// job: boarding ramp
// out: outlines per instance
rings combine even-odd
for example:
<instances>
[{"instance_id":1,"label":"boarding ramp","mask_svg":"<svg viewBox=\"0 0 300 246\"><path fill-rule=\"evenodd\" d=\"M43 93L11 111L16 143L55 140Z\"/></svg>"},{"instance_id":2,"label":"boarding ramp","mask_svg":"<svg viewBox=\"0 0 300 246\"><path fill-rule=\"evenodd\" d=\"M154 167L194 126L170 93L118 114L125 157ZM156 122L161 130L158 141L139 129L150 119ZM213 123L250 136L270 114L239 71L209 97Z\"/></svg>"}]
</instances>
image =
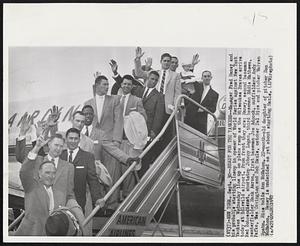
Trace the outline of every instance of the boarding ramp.
<instances>
[{"instance_id":1,"label":"boarding ramp","mask_svg":"<svg viewBox=\"0 0 300 246\"><path fill-rule=\"evenodd\" d=\"M159 228L158 224L161 220L161 216L157 222L154 216L162 204L167 200L163 213L171 197L176 191L177 199L177 204L178 226L179 236L182 236L182 226L179 187L179 181L182 180L190 181L197 184L201 184L219 188L222 184L223 176L220 164L218 150L218 137L217 133L211 138L200 132L194 129L182 122L182 115L181 100L185 99L195 104L213 116L215 124L217 123L216 117L206 109L185 95L181 95L177 100L176 107L163 128L158 135L139 157L142 158L163 135L167 128L171 124L175 124L176 133L171 141L158 157L132 191L115 212L106 222L96 236L141 236L152 220L157 224L156 229ZM102 200L102 204L98 205L86 219L84 224L88 223L102 206L103 207L111 195L123 181L129 173L133 171L138 162L134 162L113 186Z\"/></svg>"}]
</instances>

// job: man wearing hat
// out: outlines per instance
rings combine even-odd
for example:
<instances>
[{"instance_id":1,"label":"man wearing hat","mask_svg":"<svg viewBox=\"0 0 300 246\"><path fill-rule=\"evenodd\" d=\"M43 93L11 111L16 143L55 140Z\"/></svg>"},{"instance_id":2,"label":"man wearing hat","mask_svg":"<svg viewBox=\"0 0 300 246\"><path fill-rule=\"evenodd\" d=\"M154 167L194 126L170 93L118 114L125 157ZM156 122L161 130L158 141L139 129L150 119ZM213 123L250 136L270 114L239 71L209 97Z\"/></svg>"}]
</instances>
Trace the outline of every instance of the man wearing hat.
<instances>
[{"instance_id":1,"label":"man wearing hat","mask_svg":"<svg viewBox=\"0 0 300 246\"><path fill-rule=\"evenodd\" d=\"M32 151L28 155L28 159L25 160L20 170L20 177L25 193L25 215L20 225L15 234L18 236L41 236L46 235L45 230L45 226L47 218L52 211L59 206L65 206L69 200L73 200L73 203L78 205L73 191L74 183L74 169L72 165L59 159L59 155L63 146L63 139L61 136L57 135L51 139L45 140L42 134L37 140L36 144ZM45 158L41 157L36 158L38 151L49 142L49 154Z\"/></svg>"}]
</instances>

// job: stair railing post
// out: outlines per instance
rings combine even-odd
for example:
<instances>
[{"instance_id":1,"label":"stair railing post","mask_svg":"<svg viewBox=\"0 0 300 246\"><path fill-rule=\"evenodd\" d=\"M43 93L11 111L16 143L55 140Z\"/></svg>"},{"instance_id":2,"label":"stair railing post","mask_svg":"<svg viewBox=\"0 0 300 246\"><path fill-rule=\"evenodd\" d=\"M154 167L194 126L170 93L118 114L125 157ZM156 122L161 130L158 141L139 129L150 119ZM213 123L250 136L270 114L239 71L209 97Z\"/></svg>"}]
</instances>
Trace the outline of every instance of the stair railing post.
<instances>
[{"instance_id":1,"label":"stair railing post","mask_svg":"<svg viewBox=\"0 0 300 246\"><path fill-rule=\"evenodd\" d=\"M177 208L178 224L178 229L179 237L183 237L182 224L182 220L181 207L180 196L179 183L177 180L176 187L176 192L177 204Z\"/></svg>"}]
</instances>

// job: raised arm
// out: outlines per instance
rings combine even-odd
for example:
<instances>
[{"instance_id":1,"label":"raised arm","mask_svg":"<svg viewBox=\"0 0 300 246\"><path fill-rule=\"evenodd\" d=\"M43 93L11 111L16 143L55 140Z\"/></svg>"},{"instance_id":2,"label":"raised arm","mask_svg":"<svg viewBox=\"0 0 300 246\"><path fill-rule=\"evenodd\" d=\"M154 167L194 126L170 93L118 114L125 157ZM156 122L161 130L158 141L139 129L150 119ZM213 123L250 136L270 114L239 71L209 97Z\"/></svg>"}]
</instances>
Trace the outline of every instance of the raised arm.
<instances>
[{"instance_id":1,"label":"raised arm","mask_svg":"<svg viewBox=\"0 0 300 246\"><path fill-rule=\"evenodd\" d=\"M118 72L118 65L116 61L112 59L111 59L109 64L113 73L113 78L115 81L115 82L112 87L111 92L112 95L117 95L118 93L118 91L121 86L122 81L122 77Z\"/></svg>"},{"instance_id":2,"label":"raised arm","mask_svg":"<svg viewBox=\"0 0 300 246\"><path fill-rule=\"evenodd\" d=\"M21 167L19 175L25 192L29 192L37 181L37 171L39 167L38 161L36 159L38 153L41 148L48 143L49 140L44 140L44 136L40 136L37 140L35 147L28 153L28 158L26 158L22 166Z\"/></svg>"},{"instance_id":3,"label":"raised arm","mask_svg":"<svg viewBox=\"0 0 300 246\"><path fill-rule=\"evenodd\" d=\"M136 50L136 55L134 60L135 66L135 75L139 78L147 79L147 75L148 73L142 70L141 59L141 58L144 54L144 53L140 47L137 47Z\"/></svg>"}]
</instances>

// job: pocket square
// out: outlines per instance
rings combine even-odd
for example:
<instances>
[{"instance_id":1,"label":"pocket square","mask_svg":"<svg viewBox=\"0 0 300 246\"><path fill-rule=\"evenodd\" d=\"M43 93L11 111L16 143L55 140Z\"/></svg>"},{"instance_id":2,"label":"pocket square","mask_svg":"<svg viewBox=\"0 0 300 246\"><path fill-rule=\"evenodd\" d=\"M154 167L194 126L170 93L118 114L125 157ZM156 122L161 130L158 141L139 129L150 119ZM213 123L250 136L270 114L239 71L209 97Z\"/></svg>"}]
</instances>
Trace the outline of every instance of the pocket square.
<instances>
[{"instance_id":1,"label":"pocket square","mask_svg":"<svg viewBox=\"0 0 300 246\"><path fill-rule=\"evenodd\" d=\"M85 167L83 166L77 166L74 168L82 169Z\"/></svg>"},{"instance_id":2,"label":"pocket square","mask_svg":"<svg viewBox=\"0 0 300 246\"><path fill-rule=\"evenodd\" d=\"M92 142L95 144L98 144L99 142L100 141L96 140Z\"/></svg>"}]
</instances>

